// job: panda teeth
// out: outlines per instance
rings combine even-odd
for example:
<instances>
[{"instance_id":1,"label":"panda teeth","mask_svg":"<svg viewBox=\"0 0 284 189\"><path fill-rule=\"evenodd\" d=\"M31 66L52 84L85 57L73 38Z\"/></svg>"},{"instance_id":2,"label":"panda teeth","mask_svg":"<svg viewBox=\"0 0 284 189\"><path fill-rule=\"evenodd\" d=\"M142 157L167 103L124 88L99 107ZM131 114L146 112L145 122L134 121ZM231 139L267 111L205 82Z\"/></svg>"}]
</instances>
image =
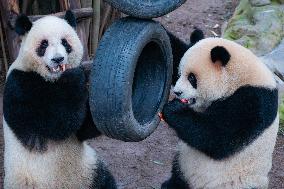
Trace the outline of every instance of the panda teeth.
<instances>
[{"instance_id":1,"label":"panda teeth","mask_svg":"<svg viewBox=\"0 0 284 189\"><path fill-rule=\"evenodd\" d=\"M59 72L60 70L60 66L59 66L55 68L53 66L52 70L54 72Z\"/></svg>"},{"instance_id":2,"label":"panda teeth","mask_svg":"<svg viewBox=\"0 0 284 189\"><path fill-rule=\"evenodd\" d=\"M47 69L48 68L50 72L56 73L60 72L64 72L67 68L66 64L61 64L63 65L60 65L56 67L48 67L47 65Z\"/></svg>"}]
</instances>

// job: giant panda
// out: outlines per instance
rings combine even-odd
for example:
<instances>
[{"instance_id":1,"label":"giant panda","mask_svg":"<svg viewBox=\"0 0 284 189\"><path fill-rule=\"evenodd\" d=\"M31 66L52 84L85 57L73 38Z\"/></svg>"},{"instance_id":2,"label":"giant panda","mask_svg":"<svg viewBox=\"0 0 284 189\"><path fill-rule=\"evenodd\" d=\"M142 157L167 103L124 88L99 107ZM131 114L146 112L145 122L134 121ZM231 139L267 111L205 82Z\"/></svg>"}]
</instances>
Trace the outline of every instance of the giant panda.
<instances>
[{"instance_id":1,"label":"giant panda","mask_svg":"<svg viewBox=\"0 0 284 189\"><path fill-rule=\"evenodd\" d=\"M177 97L165 105L162 113L164 119L176 132L181 141L176 155L173 162L171 178L162 184L162 189L250 189L254 188L259 189L268 188L268 174L272 165L272 155L276 140L279 125L278 106L278 92L275 79L269 69L249 50L231 41L220 38L207 38L199 41L186 52L180 62L179 71L180 76L173 90Z\"/></svg>"},{"instance_id":2,"label":"giant panda","mask_svg":"<svg viewBox=\"0 0 284 189\"><path fill-rule=\"evenodd\" d=\"M4 118L3 122L5 147L4 158L4 168L5 172L4 189L23 189L27 188L46 189L57 189L61 188L76 189L80 188L107 189L112 189L116 188L115 180L104 164L98 157L94 149L87 145L85 140L91 137L96 130L89 122L90 116L88 106L88 99L85 74L79 66L83 55L83 47L75 31L76 23L75 17L71 11L67 11L64 19L53 16L46 16L32 23L27 16L21 15L16 19L15 30L20 36L22 40L18 56L9 69L4 92L3 102Z\"/></svg>"}]
</instances>

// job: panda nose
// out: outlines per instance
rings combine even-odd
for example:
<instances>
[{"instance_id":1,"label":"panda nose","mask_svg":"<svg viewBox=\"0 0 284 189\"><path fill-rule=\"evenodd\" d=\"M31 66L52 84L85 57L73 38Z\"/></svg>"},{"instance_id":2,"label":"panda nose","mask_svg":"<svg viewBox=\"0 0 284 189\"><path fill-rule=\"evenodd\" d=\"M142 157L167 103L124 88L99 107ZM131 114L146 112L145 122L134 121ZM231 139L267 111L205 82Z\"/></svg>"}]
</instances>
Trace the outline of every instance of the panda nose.
<instances>
[{"instance_id":1,"label":"panda nose","mask_svg":"<svg viewBox=\"0 0 284 189\"><path fill-rule=\"evenodd\" d=\"M50 59L55 63L60 64L64 59L64 57L57 57Z\"/></svg>"},{"instance_id":2,"label":"panda nose","mask_svg":"<svg viewBox=\"0 0 284 189\"><path fill-rule=\"evenodd\" d=\"M183 93L179 91L178 91L173 92L177 95L175 96L179 96Z\"/></svg>"}]
</instances>

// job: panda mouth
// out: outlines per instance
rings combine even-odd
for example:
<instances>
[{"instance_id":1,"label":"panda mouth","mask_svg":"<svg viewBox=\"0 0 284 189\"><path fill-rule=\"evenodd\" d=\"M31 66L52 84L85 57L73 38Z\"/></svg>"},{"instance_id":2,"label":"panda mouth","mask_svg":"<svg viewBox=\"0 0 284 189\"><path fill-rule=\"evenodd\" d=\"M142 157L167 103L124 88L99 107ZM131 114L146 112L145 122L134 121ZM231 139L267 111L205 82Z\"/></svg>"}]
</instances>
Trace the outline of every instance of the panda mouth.
<instances>
[{"instance_id":1,"label":"panda mouth","mask_svg":"<svg viewBox=\"0 0 284 189\"><path fill-rule=\"evenodd\" d=\"M47 66L46 66L49 71L49 72L54 73L59 73L63 72L67 69L67 65L65 64L61 64L59 65L53 67Z\"/></svg>"}]
</instances>

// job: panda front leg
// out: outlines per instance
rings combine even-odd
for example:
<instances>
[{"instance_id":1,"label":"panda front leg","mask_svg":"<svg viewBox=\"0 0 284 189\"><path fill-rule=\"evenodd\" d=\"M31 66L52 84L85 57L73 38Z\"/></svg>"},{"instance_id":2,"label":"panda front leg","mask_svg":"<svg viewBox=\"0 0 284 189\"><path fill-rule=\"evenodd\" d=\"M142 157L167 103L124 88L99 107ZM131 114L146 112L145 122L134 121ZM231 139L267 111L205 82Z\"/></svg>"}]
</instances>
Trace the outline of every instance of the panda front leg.
<instances>
[{"instance_id":1,"label":"panda front leg","mask_svg":"<svg viewBox=\"0 0 284 189\"><path fill-rule=\"evenodd\" d=\"M92 189L117 189L117 186L115 180L113 176L102 161L99 161L97 165L96 174L95 179L94 177L93 185Z\"/></svg>"},{"instance_id":2,"label":"panda front leg","mask_svg":"<svg viewBox=\"0 0 284 189\"><path fill-rule=\"evenodd\" d=\"M166 181L162 184L161 189L190 189L188 185L183 176L183 173L181 171L178 159L179 157L178 153L174 158L173 164L172 167L172 174L170 179Z\"/></svg>"}]
</instances>

